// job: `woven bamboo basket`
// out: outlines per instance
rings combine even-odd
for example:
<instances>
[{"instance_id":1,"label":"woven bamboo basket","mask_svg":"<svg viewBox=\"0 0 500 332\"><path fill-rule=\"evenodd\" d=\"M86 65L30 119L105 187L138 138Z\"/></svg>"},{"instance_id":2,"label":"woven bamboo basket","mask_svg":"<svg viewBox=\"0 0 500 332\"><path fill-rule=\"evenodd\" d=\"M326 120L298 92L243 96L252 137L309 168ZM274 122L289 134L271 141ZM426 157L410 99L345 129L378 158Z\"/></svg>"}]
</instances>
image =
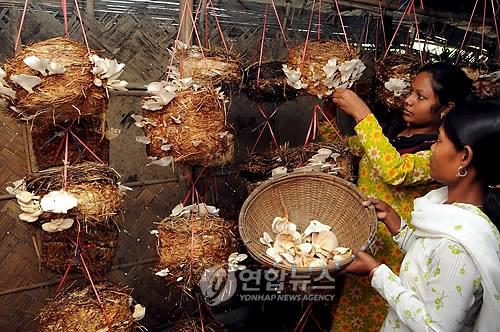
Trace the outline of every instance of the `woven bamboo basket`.
<instances>
[{"instance_id":1,"label":"woven bamboo basket","mask_svg":"<svg viewBox=\"0 0 500 332\"><path fill-rule=\"evenodd\" d=\"M169 283L177 282L182 286L189 289L198 284L204 271L211 267L226 264L230 254L237 251L236 230L236 224L226 221L222 218L205 216L192 219L177 217L166 217L158 226L158 241L157 252L159 256L159 263L156 270L169 269L169 275L164 279Z\"/></svg>"},{"instance_id":2,"label":"woven bamboo basket","mask_svg":"<svg viewBox=\"0 0 500 332\"><path fill-rule=\"evenodd\" d=\"M239 165L240 176L244 179L248 194L256 188L264 181L271 177L272 170L278 167L286 167L289 173L295 169L306 165L311 157L321 148L329 149L336 153L340 154L335 163L339 168L337 176L351 182L354 182L354 172L352 158L346 145L341 142L335 143L312 143L305 146L300 146L291 148L286 145L278 147L278 149L270 148L263 151L253 153L245 158Z\"/></svg>"},{"instance_id":3,"label":"woven bamboo basket","mask_svg":"<svg viewBox=\"0 0 500 332\"><path fill-rule=\"evenodd\" d=\"M305 57L303 57L304 45L303 43L289 49L288 60L288 67L294 70L301 69L301 76L302 82L308 85L304 90L305 93L315 96L320 95L325 96L329 90L325 85L321 83L326 77L323 68L331 58L338 58L337 63L339 64L356 58L356 53L348 48L344 42L332 40L319 40L315 41L309 41L307 47Z\"/></svg>"},{"instance_id":4,"label":"woven bamboo basket","mask_svg":"<svg viewBox=\"0 0 500 332\"><path fill-rule=\"evenodd\" d=\"M83 115L101 114L106 111L108 100L105 89L97 86L93 83L94 76L91 72L92 67L86 47L80 43L66 38L59 37L50 39L28 46L14 58L5 64L6 80L10 87L16 91L16 97L11 102L18 112L11 114L16 116L20 114L26 118L36 117L38 121L50 122L76 119ZM45 76L27 66L23 61L27 56L35 56L53 61L64 66L65 70L64 74ZM41 77L42 83L33 89L33 93L29 93L23 88L10 80L10 76L22 74Z\"/></svg>"},{"instance_id":5,"label":"woven bamboo basket","mask_svg":"<svg viewBox=\"0 0 500 332\"><path fill-rule=\"evenodd\" d=\"M483 98L492 97L496 97L500 96L500 79L495 81L484 78L480 78L480 76L490 74L491 70L485 66L469 66L461 68L466 74L473 82L473 90L474 94L478 96ZM495 68L499 70L500 68Z\"/></svg>"},{"instance_id":6,"label":"woven bamboo basket","mask_svg":"<svg viewBox=\"0 0 500 332\"><path fill-rule=\"evenodd\" d=\"M160 158L172 156L176 162L188 165L218 166L227 164L232 161L234 150L234 141L233 130L226 122L226 111L224 101L218 98L217 92L213 88L204 87L197 91L189 90L177 92L176 97L160 111L144 111L144 117L155 121L158 125L147 125L142 128L150 141L146 148L147 155ZM172 147L167 151L161 150L166 141ZM172 118L180 118L179 124Z\"/></svg>"},{"instance_id":7,"label":"woven bamboo basket","mask_svg":"<svg viewBox=\"0 0 500 332\"><path fill-rule=\"evenodd\" d=\"M57 156L57 152L61 143L65 138L62 128L71 127L72 132L104 162L109 162L109 141L103 136L106 129L106 122L101 115L81 116L78 121L71 125L72 121L58 122L55 124L52 122L39 123L31 128L31 140L32 150L35 156L36 165L33 165L35 169L40 170L63 165L63 157L64 151L62 148ZM79 163L85 161L96 161L95 157L86 149L72 136L70 136L68 147L68 160L70 164ZM60 137L56 133L63 133Z\"/></svg>"},{"instance_id":8,"label":"woven bamboo basket","mask_svg":"<svg viewBox=\"0 0 500 332\"><path fill-rule=\"evenodd\" d=\"M218 86L222 84L225 86L236 87L240 85L243 75L239 57L222 49L209 49L196 47L192 47L185 50L177 50L175 57L178 63L182 77L191 77L196 84L207 86Z\"/></svg>"},{"instance_id":9,"label":"woven bamboo basket","mask_svg":"<svg viewBox=\"0 0 500 332\"><path fill-rule=\"evenodd\" d=\"M85 263L89 271L94 274L102 274L110 271L118 247L119 235L118 229L114 223L110 222L109 225L97 224L93 227L82 227L79 235L81 243L81 253L85 258ZM82 264L75 257L75 252L78 232L76 224L69 229L60 232L50 233L40 230L36 230L40 233L41 247L41 263L49 269L62 275L71 264L73 273L84 272L77 264Z\"/></svg>"},{"instance_id":10,"label":"woven bamboo basket","mask_svg":"<svg viewBox=\"0 0 500 332\"><path fill-rule=\"evenodd\" d=\"M404 55L399 54L397 55L391 55L380 61L376 65L376 101L390 110L403 110L406 105L405 100L411 90L411 84L417 72L421 65L419 58L415 56L406 54ZM395 96L393 92L387 89L384 84L392 78L399 79L408 83L409 85L407 89L408 91L400 96Z\"/></svg>"},{"instance_id":11,"label":"woven bamboo basket","mask_svg":"<svg viewBox=\"0 0 500 332\"><path fill-rule=\"evenodd\" d=\"M282 70L283 63L276 61L273 62L263 62L259 67L259 63L253 64L245 70L245 80L246 92L250 99L258 101L264 101L277 102L295 98L297 95L295 91L286 84L286 76Z\"/></svg>"},{"instance_id":12,"label":"woven bamboo basket","mask_svg":"<svg viewBox=\"0 0 500 332\"><path fill-rule=\"evenodd\" d=\"M67 167L67 184L66 191L71 193L78 199L78 206L68 211L63 218L71 218L80 220L91 224L98 223L106 223L119 213L123 203L123 198L118 186L119 174L113 169L108 166L96 163L87 162ZM53 167L30 175L25 178L27 190L35 194L42 196L52 191L62 190L63 186L63 167ZM48 221L52 219L62 218L60 214L44 212L39 218L39 221Z\"/></svg>"},{"instance_id":13,"label":"woven bamboo basket","mask_svg":"<svg viewBox=\"0 0 500 332\"><path fill-rule=\"evenodd\" d=\"M104 314L99 305L92 287L79 288L70 293L62 293L55 298L52 302L42 309L39 315L39 332L78 332L101 331L108 331L108 326L105 319ZM128 332L132 332L136 324L133 317L133 309L130 304L131 298L131 290L126 287L121 287L110 283L96 284L96 286L112 331Z\"/></svg>"},{"instance_id":14,"label":"woven bamboo basket","mask_svg":"<svg viewBox=\"0 0 500 332\"><path fill-rule=\"evenodd\" d=\"M252 192L243 205L239 218L239 233L251 256L260 263L266 266L291 271L291 267L281 263L277 264L265 254L267 247L258 242L264 231L273 234L271 226L273 219L278 216L288 215L289 220L297 225L299 232L304 231L311 220L315 219L330 226L339 239L340 246L366 250L375 237L377 226L377 218L373 206L365 207L361 204L366 199L356 187L351 183L338 177L317 172L298 172L281 176L267 181ZM313 275L321 273L325 267L311 268L303 268L297 267L296 272ZM343 268L351 262L352 258L333 265L326 267L331 274Z\"/></svg>"}]
</instances>

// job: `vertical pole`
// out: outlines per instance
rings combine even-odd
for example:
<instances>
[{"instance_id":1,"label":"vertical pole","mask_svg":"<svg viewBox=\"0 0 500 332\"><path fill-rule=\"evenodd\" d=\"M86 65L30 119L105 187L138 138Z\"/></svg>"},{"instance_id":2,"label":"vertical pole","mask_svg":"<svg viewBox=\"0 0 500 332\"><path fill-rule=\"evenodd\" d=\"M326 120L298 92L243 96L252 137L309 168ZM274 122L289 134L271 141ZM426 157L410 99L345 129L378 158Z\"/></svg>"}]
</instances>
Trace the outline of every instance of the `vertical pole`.
<instances>
[{"instance_id":1,"label":"vertical pole","mask_svg":"<svg viewBox=\"0 0 500 332\"><path fill-rule=\"evenodd\" d=\"M87 16L92 18L94 17L95 7L95 0L86 0L86 8Z\"/></svg>"},{"instance_id":2,"label":"vertical pole","mask_svg":"<svg viewBox=\"0 0 500 332\"><path fill-rule=\"evenodd\" d=\"M193 28L193 24L190 13L192 13L193 9L193 0L180 0L179 5L179 24L182 20L183 23L182 26L179 26L179 30L180 32L179 36L179 40L189 46L191 45L191 32Z\"/></svg>"}]
</instances>

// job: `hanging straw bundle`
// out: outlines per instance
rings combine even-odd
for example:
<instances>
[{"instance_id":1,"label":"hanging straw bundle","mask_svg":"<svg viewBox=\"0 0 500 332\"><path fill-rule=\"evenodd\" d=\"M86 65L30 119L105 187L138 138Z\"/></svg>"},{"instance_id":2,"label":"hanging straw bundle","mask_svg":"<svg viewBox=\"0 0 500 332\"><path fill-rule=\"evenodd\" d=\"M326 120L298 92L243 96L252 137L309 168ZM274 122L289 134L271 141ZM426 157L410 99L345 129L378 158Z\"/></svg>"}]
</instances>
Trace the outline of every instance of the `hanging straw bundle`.
<instances>
[{"instance_id":1,"label":"hanging straw bundle","mask_svg":"<svg viewBox=\"0 0 500 332\"><path fill-rule=\"evenodd\" d=\"M178 321L173 325L171 330L177 332L228 332L228 329L224 328L223 324L215 320L210 318L210 316L205 316L202 323L199 318L195 319L191 318Z\"/></svg>"},{"instance_id":2,"label":"hanging straw bundle","mask_svg":"<svg viewBox=\"0 0 500 332\"><path fill-rule=\"evenodd\" d=\"M283 65L282 62L274 61L272 62L264 62L260 64L256 63L252 65L245 70L245 83L247 94L252 100L261 101L282 101L296 97L296 93L288 86L286 82L287 78L282 69Z\"/></svg>"},{"instance_id":3,"label":"hanging straw bundle","mask_svg":"<svg viewBox=\"0 0 500 332\"><path fill-rule=\"evenodd\" d=\"M331 164L336 175L348 181L354 181L354 173L352 160L347 147L344 143L339 142L337 143L312 143L304 147L302 146L291 148L286 145L281 146L277 149L268 149L261 152L254 153L245 158L239 166L240 173L247 187L248 192L252 192L261 182L270 178L274 172L281 170L276 174L280 174L292 172L296 169L311 170L315 168L324 172L329 172L333 169L329 167L322 167L318 164L313 167L312 164L318 162L310 160L322 149L329 149L333 154L325 159L324 165Z\"/></svg>"},{"instance_id":4,"label":"hanging straw bundle","mask_svg":"<svg viewBox=\"0 0 500 332\"><path fill-rule=\"evenodd\" d=\"M237 87L240 85L243 75L241 67L241 59L235 55L222 49L215 48L211 49L202 48L195 46L187 48L179 45L173 53L175 59L178 64L180 73L183 78L191 77L194 83L205 86L220 86Z\"/></svg>"},{"instance_id":5,"label":"hanging straw bundle","mask_svg":"<svg viewBox=\"0 0 500 332\"><path fill-rule=\"evenodd\" d=\"M144 117L150 121L143 128L148 139L147 152L148 156L162 158L171 158L175 161L188 165L200 165L217 166L230 163L232 159L234 150L234 141L231 128L226 123L225 99L220 95L218 91L208 87L204 87L196 91L191 89L177 92L174 99L159 111L144 111Z\"/></svg>"},{"instance_id":6,"label":"hanging straw bundle","mask_svg":"<svg viewBox=\"0 0 500 332\"><path fill-rule=\"evenodd\" d=\"M302 89L308 94L323 97L328 97L336 87L351 87L353 83L359 79L365 68L364 64L360 60L356 58L356 53L348 48L344 42L332 40L317 40L315 41L308 41L305 56L304 51L305 44L299 44L289 50L287 67L283 69L288 78L288 84L297 89Z\"/></svg>"},{"instance_id":7,"label":"hanging straw bundle","mask_svg":"<svg viewBox=\"0 0 500 332\"><path fill-rule=\"evenodd\" d=\"M122 194L118 185L119 175L114 169L98 163L86 162L67 167L67 186L65 191L74 195L78 201L78 205L69 211L64 217L74 218L81 221L87 221L91 223L102 223L106 222L118 214L123 203ZM53 191L58 191L63 189L64 167L55 167L38 172L25 178L26 187L28 191L37 195L42 196ZM43 221L48 219L61 218L60 214L56 214L45 212L38 218Z\"/></svg>"},{"instance_id":8,"label":"hanging straw bundle","mask_svg":"<svg viewBox=\"0 0 500 332\"><path fill-rule=\"evenodd\" d=\"M181 282L189 289L198 284L204 271L209 268L226 264L230 254L236 251L237 245L235 231L236 225L218 217L212 216L205 216L192 219L181 217L168 217L161 221L158 226L158 241L157 250L159 257L158 271L166 269L169 271L166 277L167 282Z\"/></svg>"},{"instance_id":9,"label":"hanging straw bundle","mask_svg":"<svg viewBox=\"0 0 500 332\"><path fill-rule=\"evenodd\" d=\"M104 283L95 286L103 306L102 310L100 306L92 287L80 288L70 293L61 293L50 303L43 309L39 315L39 331L46 332L76 332L99 331L119 331L128 332L133 331L136 324L137 316L135 318L134 311L133 300L131 296L131 290L126 287L120 287L110 283Z\"/></svg>"},{"instance_id":10,"label":"hanging straw bundle","mask_svg":"<svg viewBox=\"0 0 500 332\"><path fill-rule=\"evenodd\" d=\"M62 275L71 264L73 273L77 271L73 267L77 265L82 266L82 262L75 256L76 246L76 242L78 237L81 245L79 249L85 260L86 266L91 273L96 274L101 274L107 272L111 269L113 260L116 255L119 238L119 232L115 224L105 225L98 224L93 227L82 227L78 236L78 226L59 232L51 233L40 230L41 234L41 263L49 269Z\"/></svg>"},{"instance_id":11,"label":"hanging straw bundle","mask_svg":"<svg viewBox=\"0 0 500 332\"><path fill-rule=\"evenodd\" d=\"M488 97L496 97L500 96L500 71L493 71L485 66L470 66L466 67L461 68L466 74L473 82L473 90L476 95L483 98Z\"/></svg>"},{"instance_id":12,"label":"hanging straw bundle","mask_svg":"<svg viewBox=\"0 0 500 332\"><path fill-rule=\"evenodd\" d=\"M105 138L106 125L105 118L101 115L82 116L76 121L68 121L55 123L49 122L39 123L31 128L31 142L36 162L36 169L41 170L51 167L59 166L63 165L64 146L65 134L64 129L69 128L83 143L78 142L77 138L69 133L68 156L69 164L79 163L83 161L96 161L96 158L82 145L85 144L103 162L109 162L109 140Z\"/></svg>"},{"instance_id":13,"label":"hanging straw bundle","mask_svg":"<svg viewBox=\"0 0 500 332\"><path fill-rule=\"evenodd\" d=\"M421 65L419 58L412 55L404 54L395 55L389 56L377 63L376 68L376 100L390 110L403 110L405 106L405 99L411 90L411 84L417 72Z\"/></svg>"},{"instance_id":14,"label":"hanging straw bundle","mask_svg":"<svg viewBox=\"0 0 500 332\"><path fill-rule=\"evenodd\" d=\"M5 64L6 82L15 92L15 97L10 99L10 104L14 107L15 115L28 120L38 116L46 121L75 119L83 115L100 114L106 111L108 99L105 88L94 84L95 75L91 73L92 67L87 48L78 42L59 37L39 42L27 47L13 59ZM41 69L36 70L27 65L24 61L34 60L33 56L41 60L42 64L35 59L36 65ZM24 89L20 84L28 84ZM33 82L38 82L34 87ZM39 70L44 71L43 75Z\"/></svg>"}]
</instances>

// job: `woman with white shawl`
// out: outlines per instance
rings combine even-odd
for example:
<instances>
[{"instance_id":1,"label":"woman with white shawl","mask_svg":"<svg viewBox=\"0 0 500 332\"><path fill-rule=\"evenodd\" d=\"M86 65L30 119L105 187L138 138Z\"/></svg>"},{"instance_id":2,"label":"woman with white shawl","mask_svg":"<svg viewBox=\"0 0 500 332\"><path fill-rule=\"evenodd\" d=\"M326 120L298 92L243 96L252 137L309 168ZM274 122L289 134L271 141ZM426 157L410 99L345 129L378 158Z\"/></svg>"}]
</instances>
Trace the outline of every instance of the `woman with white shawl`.
<instances>
[{"instance_id":1,"label":"woman with white shawl","mask_svg":"<svg viewBox=\"0 0 500 332\"><path fill-rule=\"evenodd\" d=\"M413 229L408 226L388 204L372 198L369 202L375 206L378 218L385 224L405 254L399 277L385 265L378 262L369 254L355 250L356 259L346 268L347 272L360 275L369 275L372 285L391 305L381 331L500 331L500 235L498 229L500 221L500 109L498 105L481 102L472 102L458 108L447 115L440 129L437 142L432 146L431 173L432 177L447 186L430 192L423 197L415 199L412 219Z\"/></svg>"}]
</instances>

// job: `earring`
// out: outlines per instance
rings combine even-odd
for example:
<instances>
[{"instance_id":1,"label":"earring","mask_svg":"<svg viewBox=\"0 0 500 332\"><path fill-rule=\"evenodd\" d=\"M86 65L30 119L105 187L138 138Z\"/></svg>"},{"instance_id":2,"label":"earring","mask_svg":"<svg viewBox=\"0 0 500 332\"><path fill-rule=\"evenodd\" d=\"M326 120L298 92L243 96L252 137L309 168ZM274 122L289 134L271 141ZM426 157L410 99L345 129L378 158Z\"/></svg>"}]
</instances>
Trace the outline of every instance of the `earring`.
<instances>
[{"instance_id":1,"label":"earring","mask_svg":"<svg viewBox=\"0 0 500 332\"><path fill-rule=\"evenodd\" d=\"M440 114L440 120L443 120L445 118L446 114L447 113L443 112Z\"/></svg>"},{"instance_id":2,"label":"earring","mask_svg":"<svg viewBox=\"0 0 500 332\"><path fill-rule=\"evenodd\" d=\"M467 176L468 172L466 168L463 166L459 166L456 176L459 177L463 177Z\"/></svg>"}]
</instances>

